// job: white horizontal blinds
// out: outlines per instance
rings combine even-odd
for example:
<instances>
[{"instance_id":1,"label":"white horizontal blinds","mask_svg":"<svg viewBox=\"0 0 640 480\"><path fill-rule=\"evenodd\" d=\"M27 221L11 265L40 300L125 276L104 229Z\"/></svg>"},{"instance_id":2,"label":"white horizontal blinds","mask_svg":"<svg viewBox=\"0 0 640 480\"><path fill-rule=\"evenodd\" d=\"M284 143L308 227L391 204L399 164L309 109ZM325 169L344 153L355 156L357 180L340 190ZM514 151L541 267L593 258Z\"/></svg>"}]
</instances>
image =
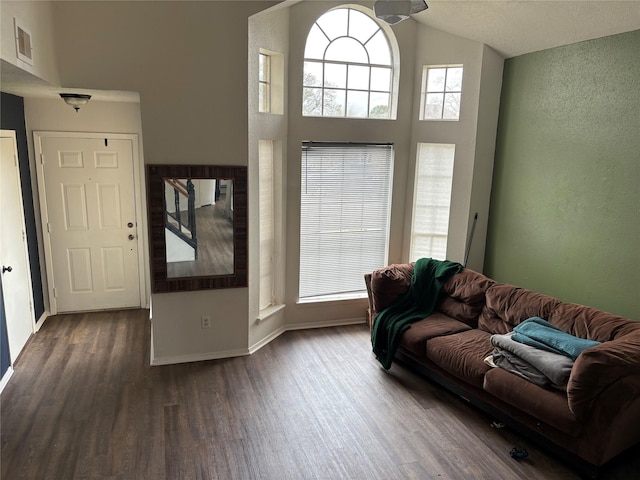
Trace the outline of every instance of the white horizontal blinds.
<instances>
[{"instance_id":1,"label":"white horizontal blinds","mask_svg":"<svg viewBox=\"0 0 640 480\"><path fill-rule=\"evenodd\" d=\"M425 257L445 260L447 253L447 243L455 149L455 144L442 144L420 143L418 148L412 229L411 251L410 256L412 261Z\"/></svg>"},{"instance_id":2,"label":"white horizontal blinds","mask_svg":"<svg viewBox=\"0 0 640 480\"><path fill-rule=\"evenodd\" d=\"M274 181L273 142L269 140L260 140L259 145L259 204L260 270L260 286L259 305L260 311L274 304L274 260L275 250Z\"/></svg>"},{"instance_id":3,"label":"white horizontal blinds","mask_svg":"<svg viewBox=\"0 0 640 480\"><path fill-rule=\"evenodd\" d=\"M304 142L302 148L299 298L357 293L365 290L363 275L387 264L393 153L393 145L343 144L331 144Z\"/></svg>"}]
</instances>

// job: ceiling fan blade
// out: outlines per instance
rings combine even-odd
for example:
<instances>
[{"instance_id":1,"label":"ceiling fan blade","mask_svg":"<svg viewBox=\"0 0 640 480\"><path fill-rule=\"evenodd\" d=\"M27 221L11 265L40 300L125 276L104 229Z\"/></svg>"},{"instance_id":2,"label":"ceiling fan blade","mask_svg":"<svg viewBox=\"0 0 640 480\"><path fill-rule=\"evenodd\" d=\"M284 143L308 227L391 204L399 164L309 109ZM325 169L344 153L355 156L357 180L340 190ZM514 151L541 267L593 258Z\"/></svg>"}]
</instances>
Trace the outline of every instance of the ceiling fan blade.
<instances>
[{"instance_id":1,"label":"ceiling fan blade","mask_svg":"<svg viewBox=\"0 0 640 480\"><path fill-rule=\"evenodd\" d=\"M428 7L425 0L377 0L374 4L374 10L376 17L392 25L409 18L410 15L426 10Z\"/></svg>"},{"instance_id":2,"label":"ceiling fan blade","mask_svg":"<svg viewBox=\"0 0 640 480\"><path fill-rule=\"evenodd\" d=\"M427 9L428 9L428 6L425 0L412 0L411 3L412 4L410 13L413 14L418 13Z\"/></svg>"}]
</instances>

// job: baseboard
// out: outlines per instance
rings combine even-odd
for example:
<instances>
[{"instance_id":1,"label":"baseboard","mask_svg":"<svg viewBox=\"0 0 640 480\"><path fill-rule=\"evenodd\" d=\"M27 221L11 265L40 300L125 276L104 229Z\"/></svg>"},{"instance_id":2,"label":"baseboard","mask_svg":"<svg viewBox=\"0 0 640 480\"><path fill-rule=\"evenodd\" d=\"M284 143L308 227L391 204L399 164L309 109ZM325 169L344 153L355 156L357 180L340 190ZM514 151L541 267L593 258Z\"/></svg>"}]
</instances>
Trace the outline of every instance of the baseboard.
<instances>
[{"instance_id":1,"label":"baseboard","mask_svg":"<svg viewBox=\"0 0 640 480\"><path fill-rule=\"evenodd\" d=\"M7 384L14 372L13 368L10 365L0 381L0 395Z\"/></svg>"},{"instance_id":2,"label":"baseboard","mask_svg":"<svg viewBox=\"0 0 640 480\"><path fill-rule=\"evenodd\" d=\"M243 356L249 355L248 349L237 349L235 350L221 351L182 355L166 356L157 357L153 354L151 361L151 366L156 366L203 361Z\"/></svg>"},{"instance_id":3,"label":"baseboard","mask_svg":"<svg viewBox=\"0 0 640 480\"><path fill-rule=\"evenodd\" d=\"M38 332L46 320L50 315L48 311L44 311L42 315L40 317L36 322L35 327L35 332Z\"/></svg>"},{"instance_id":4,"label":"baseboard","mask_svg":"<svg viewBox=\"0 0 640 480\"><path fill-rule=\"evenodd\" d=\"M288 331L331 327L342 326L366 323L366 319L357 318L353 319L345 319L337 321L310 322L287 325L279 328L250 347L249 352L250 355L256 352L279 336Z\"/></svg>"},{"instance_id":5,"label":"baseboard","mask_svg":"<svg viewBox=\"0 0 640 480\"><path fill-rule=\"evenodd\" d=\"M294 330L309 329L342 326L360 324L366 324L366 319L361 317L348 319L334 320L311 322L304 322L291 324L284 326L285 330Z\"/></svg>"},{"instance_id":6,"label":"baseboard","mask_svg":"<svg viewBox=\"0 0 640 480\"><path fill-rule=\"evenodd\" d=\"M249 353L250 355L254 353L269 343L282 334L288 330L284 326L279 328L251 346L249 348Z\"/></svg>"},{"instance_id":7,"label":"baseboard","mask_svg":"<svg viewBox=\"0 0 640 480\"><path fill-rule=\"evenodd\" d=\"M279 328L251 346L247 349L240 349L224 351L182 355L156 357L153 346L153 328L151 331L150 365L155 366L211 360L250 355L256 352L282 334L290 330L296 330L322 328L361 324L366 324L366 319L362 318L347 319L291 324Z\"/></svg>"},{"instance_id":8,"label":"baseboard","mask_svg":"<svg viewBox=\"0 0 640 480\"><path fill-rule=\"evenodd\" d=\"M153 329L153 325L151 325L150 332L150 365L153 366L154 364L155 355L154 350L154 340Z\"/></svg>"}]
</instances>

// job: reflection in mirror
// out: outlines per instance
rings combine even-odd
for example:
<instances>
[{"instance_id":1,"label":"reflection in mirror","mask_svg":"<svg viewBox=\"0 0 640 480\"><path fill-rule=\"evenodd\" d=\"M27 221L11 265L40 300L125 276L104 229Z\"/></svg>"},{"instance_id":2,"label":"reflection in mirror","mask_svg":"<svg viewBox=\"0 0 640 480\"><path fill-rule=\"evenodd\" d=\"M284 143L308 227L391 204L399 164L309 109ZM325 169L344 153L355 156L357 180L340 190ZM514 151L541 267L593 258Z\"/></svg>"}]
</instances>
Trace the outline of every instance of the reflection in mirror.
<instances>
[{"instance_id":1,"label":"reflection in mirror","mask_svg":"<svg viewBox=\"0 0 640 480\"><path fill-rule=\"evenodd\" d=\"M147 171L152 289L154 293L222 288L247 287L247 167L195 165L147 165Z\"/></svg>"},{"instance_id":2,"label":"reflection in mirror","mask_svg":"<svg viewBox=\"0 0 640 480\"><path fill-rule=\"evenodd\" d=\"M167 271L167 278L234 274L233 257L233 179L186 179L164 178L165 200L165 232Z\"/></svg>"}]
</instances>

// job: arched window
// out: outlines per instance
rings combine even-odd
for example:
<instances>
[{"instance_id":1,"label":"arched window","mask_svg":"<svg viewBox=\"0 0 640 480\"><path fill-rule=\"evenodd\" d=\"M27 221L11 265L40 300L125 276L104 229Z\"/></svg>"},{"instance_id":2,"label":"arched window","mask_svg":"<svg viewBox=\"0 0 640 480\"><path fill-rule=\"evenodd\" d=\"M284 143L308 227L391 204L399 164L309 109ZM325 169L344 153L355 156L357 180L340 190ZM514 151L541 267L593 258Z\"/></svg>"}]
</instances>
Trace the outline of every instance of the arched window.
<instances>
[{"instance_id":1,"label":"arched window","mask_svg":"<svg viewBox=\"0 0 640 480\"><path fill-rule=\"evenodd\" d=\"M397 83L397 75L394 75L394 52L398 50L390 30L388 34L377 21L359 9L348 7L342 7L325 12L314 24L307 37L304 56L303 95L303 116L345 117L370 118L394 118L394 87Z\"/></svg>"}]
</instances>

